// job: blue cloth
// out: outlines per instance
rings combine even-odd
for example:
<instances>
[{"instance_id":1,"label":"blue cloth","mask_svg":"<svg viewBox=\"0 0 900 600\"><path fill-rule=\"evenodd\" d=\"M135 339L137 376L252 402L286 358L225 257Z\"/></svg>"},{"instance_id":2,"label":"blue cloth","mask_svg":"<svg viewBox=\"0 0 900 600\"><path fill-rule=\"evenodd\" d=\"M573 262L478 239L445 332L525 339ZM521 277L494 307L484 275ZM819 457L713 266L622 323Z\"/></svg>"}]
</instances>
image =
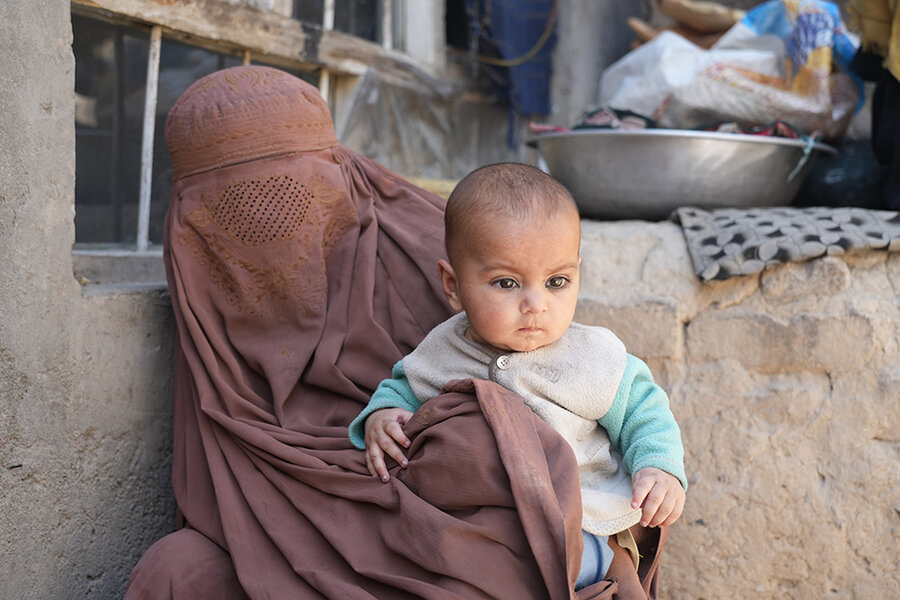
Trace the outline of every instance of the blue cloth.
<instances>
[{"instance_id":1,"label":"blue cloth","mask_svg":"<svg viewBox=\"0 0 900 600\"><path fill-rule=\"evenodd\" d=\"M579 574L575 584L576 591L602 580L605 576L613 559L613 550L608 544L608 536L597 536L582 530L584 547Z\"/></svg>"},{"instance_id":2,"label":"blue cloth","mask_svg":"<svg viewBox=\"0 0 900 600\"><path fill-rule=\"evenodd\" d=\"M497 54L503 59L514 60L528 53L540 39L552 14L554 0L465 0L469 22L470 51L481 54ZM518 118L536 115L544 116L550 113L550 79L552 68L552 52L556 39L554 31L533 58L521 64L507 67L490 65L485 65L490 77L510 106L510 121L509 142L511 147L516 145L516 126Z\"/></svg>"}]
</instances>

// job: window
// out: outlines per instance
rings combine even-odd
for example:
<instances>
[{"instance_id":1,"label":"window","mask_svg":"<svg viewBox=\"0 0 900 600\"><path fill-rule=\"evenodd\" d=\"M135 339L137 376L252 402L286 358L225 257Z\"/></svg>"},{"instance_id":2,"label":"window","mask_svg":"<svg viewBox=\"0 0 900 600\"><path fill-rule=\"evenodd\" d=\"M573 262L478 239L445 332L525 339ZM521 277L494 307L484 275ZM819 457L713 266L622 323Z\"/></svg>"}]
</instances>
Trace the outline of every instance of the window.
<instances>
[{"instance_id":1,"label":"window","mask_svg":"<svg viewBox=\"0 0 900 600\"><path fill-rule=\"evenodd\" d=\"M135 244L137 230L137 210L140 187L140 159L147 58L149 46L149 31L113 25L104 22L73 16L74 45L73 49L76 60L75 85L76 141L76 241L95 244L118 243Z\"/></svg>"},{"instance_id":2,"label":"window","mask_svg":"<svg viewBox=\"0 0 900 600\"><path fill-rule=\"evenodd\" d=\"M402 43L396 43L400 38L403 4L389 0L294 0L292 16L296 19L309 23L321 25L325 29L332 29L380 44L387 48L402 48Z\"/></svg>"},{"instance_id":3,"label":"window","mask_svg":"<svg viewBox=\"0 0 900 600\"><path fill-rule=\"evenodd\" d=\"M379 14L380 4L379 0L336 0L335 6L334 29L344 32L375 42L383 42L384 38L382 28L378 25L382 22Z\"/></svg>"},{"instance_id":4,"label":"window","mask_svg":"<svg viewBox=\"0 0 900 600\"><path fill-rule=\"evenodd\" d=\"M410 5L419 13L423 12L418 0L297 0L283 4L284 15L223 1L220 11L231 11L227 20L212 18L195 29L183 20L183 14L197 15L176 4L166 6L172 17L155 17L166 26L145 23L143 13L119 14L118 9L95 9L93 1L72 0L73 53L75 57L76 181L75 202L76 254L159 254L171 186L171 165L164 138L165 118L176 100L191 83L216 70L242 64L269 64L284 69L322 88L327 98L332 75L361 74L360 66L368 63L366 52L374 56L381 48L400 49L409 26L403 18ZM309 38L315 41L332 29L371 42L369 46L336 41L352 49L350 61L340 50L331 58L298 46L279 47L286 31L288 39L292 31L320 31ZM269 26L253 32L253 40L241 40L248 32L240 27L227 29L229 20L263 19ZM224 22L224 33L213 40L201 37ZM261 52L246 50L248 46L265 48Z\"/></svg>"},{"instance_id":5,"label":"window","mask_svg":"<svg viewBox=\"0 0 900 600\"><path fill-rule=\"evenodd\" d=\"M111 23L73 13L72 19L76 68L75 83L76 123L76 243L81 250L145 250L162 244L163 223L172 182L171 161L163 139L166 116L183 91L199 78L220 69L243 64L244 57L190 45L161 35L158 43L158 64L148 66L151 49L151 27ZM156 85L155 106L148 117L153 134L151 176L142 190L142 178L144 142L143 137L148 81ZM290 70L293 74L315 82L314 74Z\"/></svg>"}]
</instances>

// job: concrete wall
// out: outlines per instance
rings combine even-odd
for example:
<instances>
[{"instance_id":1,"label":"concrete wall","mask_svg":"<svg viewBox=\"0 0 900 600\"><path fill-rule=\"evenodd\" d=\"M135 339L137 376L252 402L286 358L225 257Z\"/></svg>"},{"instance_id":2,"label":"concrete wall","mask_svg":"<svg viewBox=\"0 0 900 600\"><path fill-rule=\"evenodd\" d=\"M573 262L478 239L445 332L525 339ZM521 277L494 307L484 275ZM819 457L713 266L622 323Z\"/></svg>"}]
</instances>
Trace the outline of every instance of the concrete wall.
<instances>
[{"instance_id":1,"label":"concrete wall","mask_svg":"<svg viewBox=\"0 0 900 600\"><path fill-rule=\"evenodd\" d=\"M161 290L84 288L75 281L72 268L74 168L74 66L68 1L0 2L0 57L0 240L0 409L0 598L114 598L120 596L130 569L148 545L174 526L174 505L170 490L172 318L166 295Z\"/></svg>"},{"instance_id":2,"label":"concrete wall","mask_svg":"<svg viewBox=\"0 0 900 600\"><path fill-rule=\"evenodd\" d=\"M562 0L559 5L557 28L557 45L554 53L551 96L551 113L547 121L560 126L571 126L589 109L593 107L596 100L600 78L605 69L628 52L634 35L625 25L628 16L647 20L651 13L652 2L645 0L605 0L601 2L578 2L574 0Z\"/></svg>"}]
</instances>

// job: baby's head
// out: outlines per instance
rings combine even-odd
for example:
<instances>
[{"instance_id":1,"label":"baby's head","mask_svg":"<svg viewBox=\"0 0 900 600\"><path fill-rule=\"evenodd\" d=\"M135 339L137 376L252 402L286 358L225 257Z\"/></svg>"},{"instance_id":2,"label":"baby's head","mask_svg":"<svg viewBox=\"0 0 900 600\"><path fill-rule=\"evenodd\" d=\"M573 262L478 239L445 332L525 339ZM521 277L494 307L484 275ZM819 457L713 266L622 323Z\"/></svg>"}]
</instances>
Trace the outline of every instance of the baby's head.
<instances>
[{"instance_id":1,"label":"baby's head","mask_svg":"<svg viewBox=\"0 0 900 600\"><path fill-rule=\"evenodd\" d=\"M438 261L444 289L453 309L466 311L469 323L467 337L500 350L527 351L552 343L562 336L573 319L579 286L580 218L572 197L561 184L535 167L516 163L502 163L479 168L463 178L450 195L445 214L446 242L449 261Z\"/></svg>"}]
</instances>

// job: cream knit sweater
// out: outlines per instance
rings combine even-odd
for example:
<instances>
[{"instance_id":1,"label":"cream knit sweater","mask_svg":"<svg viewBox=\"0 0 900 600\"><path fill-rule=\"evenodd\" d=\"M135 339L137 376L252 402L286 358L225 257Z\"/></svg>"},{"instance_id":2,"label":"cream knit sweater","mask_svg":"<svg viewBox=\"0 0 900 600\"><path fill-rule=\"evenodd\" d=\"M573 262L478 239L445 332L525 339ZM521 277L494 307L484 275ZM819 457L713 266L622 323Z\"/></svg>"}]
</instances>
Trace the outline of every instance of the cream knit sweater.
<instances>
[{"instance_id":1,"label":"cream knit sweater","mask_svg":"<svg viewBox=\"0 0 900 600\"><path fill-rule=\"evenodd\" d=\"M597 422L613 405L626 365L626 351L623 343L608 329L573 323L562 338L550 345L527 352L502 353L464 337L468 324L464 313L459 313L434 329L413 352L403 359L403 368L411 388L421 402L436 396L449 380L470 378L489 379L518 394L535 413L564 437L572 447L578 463L583 505L583 529L596 535L612 535L639 522L642 510L630 508L632 493L630 476L623 467L621 455L612 447L607 433Z\"/></svg>"}]
</instances>

